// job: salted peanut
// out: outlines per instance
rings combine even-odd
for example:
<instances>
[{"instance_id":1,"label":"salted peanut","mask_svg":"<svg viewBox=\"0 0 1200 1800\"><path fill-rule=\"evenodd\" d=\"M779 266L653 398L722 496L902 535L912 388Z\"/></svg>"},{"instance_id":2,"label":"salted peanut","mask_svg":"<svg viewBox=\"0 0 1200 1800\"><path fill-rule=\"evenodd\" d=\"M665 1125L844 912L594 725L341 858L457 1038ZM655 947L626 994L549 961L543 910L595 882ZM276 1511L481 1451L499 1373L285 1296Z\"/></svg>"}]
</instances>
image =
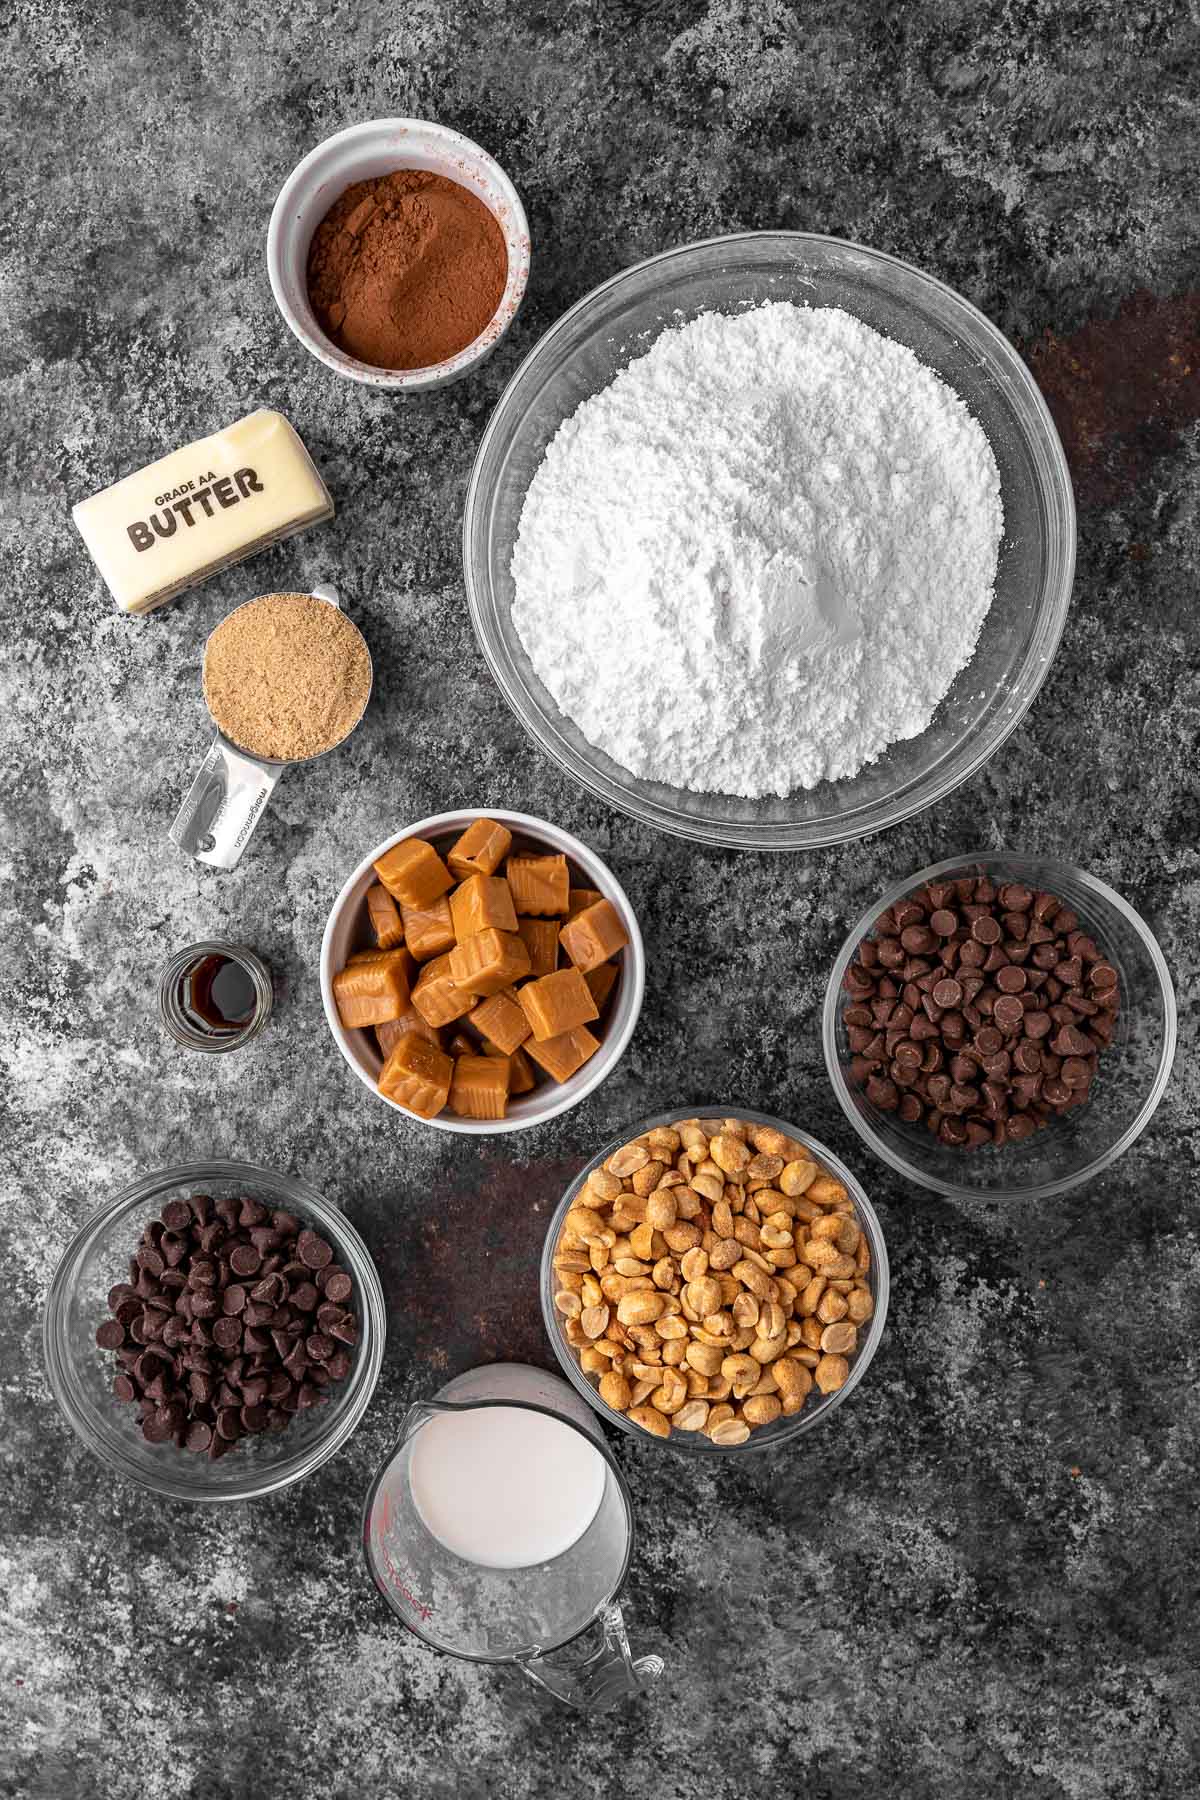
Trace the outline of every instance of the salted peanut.
<instances>
[{"instance_id":1,"label":"salted peanut","mask_svg":"<svg viewBox=\"0 0 1200 1800\"><path fill-rule=\"evenodd\" d=\"M378 946L383 950L404 944L404 927L394 899L382 883L374 883L367 889L366 900L368 918Z\"/></svg>"},{"instance_id":2,"label":"salted peanut","mask_svg":"<svg viewBox=\"0 0 1200 1800\"><path fill-rule=\"evenodd\" d=\"M792 1140L772 1127L756 1125L751 1127L748 1137L755 1150L767 1155L778 1155L786 1158L792 1146Z\"/></svg>"},{"instance_id":3,"label":"salted peanut","mask_svg":"<svg viewBox=\"0 0 1200 1800\"><path fill-rule=\"evenodd\" d=\"M833 1287L827 1287L816 1307L815 1316L822 1325L829 1326L844 1318L848 1309L848 1302L846 1297Z\"/></svg>"},{"instance_id":4,"label":"salted peanut","mask_svg":"<svg viewBox=\"0 0 1200 1800\"><path fill-rule=\"evenodd\" d=\"M400 908L407 947L418 962L426 962L449 951L456 941L451 917L449 899L443 895L426 907L415 907L402 903Z\"/></svg>"},{"instance_id":5,"label":"salted peanut","mask_svg":"<svg viewBox=\"0 0 1200 1800\"><path fill-rule=\"evenodd\" d=\"M853 1323L846 1321L829 1324L822 1333L821 1349L824 1353L844 1356L848 1356L856 1350L858 1338L857 1330Z\"/></svg>"},{"instance_id":6,"label":"salted peanut","mask_svg":"<svg viewBox=\"0 0 1200 1800\"><path fill-rule=\"evenodd\" d=\"M380 1093L420 1117L433 1118L444 1108L448 1101L454 1070L451 1058L414 1032L409 1032L398 1042L381 1071L378 1084Z\"/></svg>"},{"instance_id":7,"label":"salted peanut","mask_svg":"<svg viewBox=\"0 0 1200 1800\"><path fill-rule=\"evenodd\" d=\"M761 1368L757 1361L743 1352L735 1352L725 1357L720 1364L720 1375L730 1382L733 1398L739 1401L752 1390L760 1378Z\"/></svg>"},{"instance_id":8,"label":"salted peanut","mask_svg":"<svg viewBox=\"0 0 1200 1800\"><path fill-rule=\"evenodd\" d=\"M517 932L517 917L508 883L503 877L475 874L465 881L450 895L449 902L456 940L461 943L490 927L513 934Z\"/></svg>"},{"instance_id":9,"label":"salted peanut","mask_svg":"<svg viewBox=\"0 0 1200 1800\"><path fill-rule=\"evenodd\" d=\"M674 1193L678 1218L685 1220L693 1220L701 1213L704 1203L701 1197L687 1184L675 1186Z\"/></svg>"},{"instance_id":10,"label":"salted peanut","mask_svg":"<svg viewBox=\"0 0 1200 1800\"><path fill-rule=\"evenodd\" d=\"M787 1321L782 1308L777 1301L768 1300L761 1305L757 1325L757 1334L761 1339L769 1340L779 1337L784 1333Z\"/></svg>"},{"instance_id":11,"label":"salted peanut","mask_svg":"<svg viewBox=\"0 0 1200 1800\"><path fill-rule=\"evenodd\" d=\"M713 1444L723 1448L728 1447L736 1447L747 1442L751 1434L751 1427L744 1419L730 1418L713 1427L710 1422L707 1434Z\"/></svg>"},{"instance_id":12,"label":"salted peanut","mask_svg":"<svg viewBox=\"0 0 1200 1800\"><path fill-rule=\"evenodd\" d=\"M660 1161L652 1159L631 1176L631 1186L638 1197L648 1199L649 1195L657 1190L660 1181L665 1171L664 1166Z\"/></svg>"},{"instance_id":13,"label":"salted peanut","mask_svg":"<svg viewBox=\"0 0 1200 1800\"><path fill-rule=\"evenodd\" d=\"M632 1393L630 1383L623 1373L611 1370L600 1377L599 1390L601 1399L615 1411L625 1412L631 1404Z\"/></svg>"},{"instance_id":14,"label":"salted peanut","mask_svg":"<svg viewBox=\"0 0 1200 1800\"><path fill-rule=\"evenodd\" d=\"M798 1342L809 1349L819 1349L821 1335L824 1328L814 1316L804 1317L800 1322L800 1336Z\"/></svg>"},{"instance_id":15,"label":"salted peanut","mask_svg":"<svg viewBox=\"0 0 1200 1800\"><path fill-rule=\"evenodd\" d=\"M822 1274L814 1274L811 1280L800 1293L796 1302L796 1311L802 1316L814 1315L827 1286L827 1278Z\"/></svg>"},{"instance_id":16,"label":"salted peanut","mask_svg":"<svg viewBox=\"0 0 1200 1800\"><path fill-rule=\"evenodd\" d=\"M714 1204L721 1199L724 1191L724 1182L720 1177L698 1171L692 1175L690 1185L695 1193Z\"/></svg>"},{"instance_id":17,"label":"salted peanut","mask_svg":"<svg viewBox=\"0 0 1200 1800\"><path fill-rule=\"evenodd\" d=\"M849 1365L844 1355L822 1354L814 1372L814 1379L817 1386L823 1394L829 1394L837 1391L846 1384L849 1374Z\"/></svg>"},{"instance_id":18,"label":"salted peanut","mask_svg":"<svg viewBox=\"0 0 1200 1800\"><path fill-rule=\"evenodd\" d=\"M421 838L409 838L396 845L373 865L380 881L392 896L406 906L427 907L454 886L454 878L432 845Z\"/></svg>"},{"instance_id":19,"label":"salted peanut","mask_svg":"<svg viewBox=\"0 0 1200 1800\"><path fill-rule=\"evenodd\" d=\"M778 1185L781 1192L789 1197L805 1194L819 1175L818 1165L808 1160L799 1160L787 1163L778 1176Z\"/></svg>"},{"instance_id":20,"label":"salted peanut","mask_svg":"<svg viewBox=\"0 0 1200 1800\"><path fill-rule=\"evenodd\" d=\"M698 1279L689 1281L683 1291L683 1298L686 1305L691 1307L697 1319L703 1319L706 1315L715 1313L721 1305L722 1293L720 1282L714 1277L706 1275Z\"/></svg>"},{"instance_id":21,"label":"salted peanut","mask_svg":"<svg viewBox=\"0 0 1200 1800\"><path fill-rule=\"evenodd\" d=\"M675 1429L688 1432L703 1431L708 1421L710 1408L708 1402L702 1398L690 1398L674 1415L671 1422Z\"/></svg>"},{"instance_id":22,"label":"salted peanut","mask_svg":"<svg viewBox=\"0 0 1200 1800\"><path fill-rule=\"evenodd\" d=\"M560 855L531 856L514 854L509 856L505 868L517 913L522 915L545 916L566 915L569 904L569 872L566 856Z\"/></svg>"},{"instance_id":23,"label":"salted peanut","mask_svg":"<svg viewBox=\"0 0 1200 1800\"><path fill-rule=\"evenodd\" d=\"M646 1220L638 1223L630 1232L630 1246L635 1256L644 1261L649 1261L654 1255L653 1228L648 1216Z\"/></svg>"},{"instance_id":24,"label":"salted peanut","mask_svg":"<svg viewBox=\"0 0 1200 1800\"><path fill-rule=\"evenodd\" d=\"M734 1278L761 1300L770 1297L770 1277L765 1274L761 1268L744 1256L740 1261L735 1264L731 1272Z\"/></svg>"},{"instance_id":25,"label":"salted peanut","mask_svg":"<svg viewBox=\"0 0 1200 1800\"><path fill-rule=\"evenodd\" d=\"M521 980L528 974L528 954L518 934L487 926L477 933L459 942L449 954L449 965L452 978L463 991L473 996L472 1005L480 998L493 995Z\"/></svg>"},{"instance_id":26,"label":"salted peanut","mask_svg":"<svg viewBox=\"0 0 1200 1800\"><path fill-rule=\"evenodd\" d=\"M710 1268L721 1273L728 1273L741 1258L741 1247L733 1238L716 1240L709 1252Z\"/></svg>"},{"instance_id":27,"label":"salted peanut","mask_svg":"<svg viewBox=\"0 0 1200 1800\"><path fill-rule=\"evenodd\" d=\"M598 1010L582 974L576 969L563 969L535 980L527 981L518 991L518 998L535 1040L544 1041L595 1020L598 1016Z\"/></svg>"},{"instance_id":28,"label":"salted peanut","mask_svg":"<svg viewBox=\"0 0 1200 1800\"><path fill-rule=\"evenodd\" d=\"M720 1171L727 1173L739 1172L747 1167L751 1160L751 1152L743 1139L723 1131L711 1139L709 1145L709 1156Z\"/></svg>"},{"instance_id":29,"label":"salted peanut","mask_svg":"<svg viewBox=\"0 0 1200 1800\"><path fill-rule=\"evenodd\" d=\"M707 1275L709 1265L707 1253L702 1246L697 1246L684 1253L680 1263L680 1273L685 1283L696 1282Z\"/></svg>"},{"instance_id":30,"label":"salted peanut","mask_svg":"<svg viewBox=\"0 0 1200 1800\"><path fill-rule=\"evenodd\" d=\"M475 1006L469 1015L470 1022L483 1038L493 1044L505 1055L509 1055L523 1043L529 1035L529 1024L517 1000L516 990L508 988L488 997Z\"/></svg>"},{"instance_id":31,"label":"salted peanut","mask_svg":"<svg viewBox=\"0 0 1200 1800\"><path fill-rule=\"evenodd\" d=\"M769 1392L748 1396L743 1405L743 1417L749 1426L760 1427L772 1423L780 1417L782 1410L781 1400L775 1395Z\"/></svg>"},{"instance_id":32,"label":"salted peanut","mask_svg":"<svg viewBox=\"0 0 1200 1800\"><path fill-rule=\"evenodd\" d=\"M479 817L473 821L453 845L447 856L447 863L453 874L462 882L477 874L493 876L511 847L512 835L505 827L486 817Z\"/></svg>"},{"instance_id":33,"label":"salted peanut","mask_svg":"<svg viewBox=\"0 0 1200 1800\"><path fill-rule=\"evenodd\" d=\"M677 1412L688 1400L687 1384L676 1368L667 1365L663 1370L660 1385L651 1393L650 1402L659 1411L668 1415Z\"/></svg>"},{"instance_id":34,"label":"salted peanut","mask_svg":"<svg viewBox=\"0 0 1200 1800\"><path fill-rule=\"evenodd\" d=\"M639 1141L633 1141L621 1147L610 1156L604 1166L611 1175L624 1180L651 1161L650 1153L646 1145Z\"/></svg>"},{"instance_id":35,"label":"salted peanut","mask_svg":"<svg viewBox=\"0 0 1200 1800\"><path fill-rule=\"evenodd\" d=\"M640 1426L654 1436L665 1439L670 1436L671 1424L668 1418L654 1406L639 1403L631 1406L626 1415L632 1422Z\"/></svg>"},{"instance_id":36,"label":"salted peanut","mask_svg":"<svg viewBox=\"0 0 1200 1800\"><path fill-rule=\"evenodd\" d=\"M874 1310L873 1297L868 1289L856 1286L847 1297L847 1316L853 1324L860 1325L870 1319Z\"/></svg>"},{"instance_id":37,"label":"salted peanut","mask_svg":"<svg viewBox=\"0 0 1200 1800\"><path fill-rule=\"evenodd\" d=\"M781 1172L785 1162L781 1155L772 1155L759 1152L752 1157L746 1168L746 1172L752 1181L762 1180L770 1185Z\"/></svg>"},{"instance_id":38,"label":"salted peanut","mask_svg":"<svg viewBox=\"0 0 1200 1800\"><path fill-rule=\"evenodd\" d=\"M580 1349L580 1366L586 1373L600 1375L608 1368L607 1360L594 1345L586 1344Z\"/></svg>"},{"instance_id":39,"label":"salted peanut","mask_svg":"<svg viewBox=\"0 0 1200 1800\"><path fill-rule=\"evenodd\" d=\"M592 1340L603 1337L607 1329L611 1312L607 1305L602 1304L585 1308L582 1312L580 1322L585 1335Z\"/></svg>"},{"instance_id":40,"label":"salted peanut","mask_svg":"<svg viewBox=\"0 0 1200 1800\"><path fill-rule=\"evenodd\" d=\"M529 953L531 977L537 978L553 972L557 966L558 956L558 925L554 919L546 920L518 916L517 930ZM597 999L596 1006L602 1005L602 1001Z\"/></svg>"},{"instance_id":41,"label":"salted peanut","mask_svg":"<svg viewBox=\"0 0 1200 1800\"><path fill-rule=\"evenodd\" d=\"M466 1015L476 1003L476 997L460 988L453 978L450 955L442 955L425 964L411 993L412 1006L430 1026L445 1026Z\"/></svg>"},{"instance_id":42,"label":"salted peanut","mask_svg":"<svg viewBox=\"0 0 1200 1800\"><path fill-rule=\"evenodd\" d=\"M508 1100L508 1072L506 1063L503 1059L469 1053L456 1055L449 1097L450 1109L460 1116L481 1119L499 1119L506 1117Z\"/></svg>"},{"instance_id":43,"label":"salted peanut","mask_svg":"<svg viewBox=\"0 0 1200 1800\"><path fill-rule=\"evenodd\" d=\"M685 1340L689 1335L689 1326L680 1314L667 1314L656 1319L654 1328L657 1334L665 1341Z\"/></svg>"},{"instance_id":44,"label":"salted peanut","mask_svg":"<svg viewBox=\"0 0 1200 1800\"><path fill-rule=\"evenodd\" d=\"M662 1295L652 1291L640 1291L628 1294L618 1303L617 1314L618 1320L626 1327L648 1325L657 1320L665 1309Z\"/></svg>"},{"instance_id":45,"label":"salted peanut","mask_svg":"<svg viewBox=\"0 0 1200 1800\"><path fill-rule=\"evenodd\" d=\"M585 1185L597 1196L595 1204L607 1203L616 1200L622 1193L622 1180L601 1166L590 1171Z\"/></svg>"},{"instance_id":46,"label":"salted peanut","mask_svg":"<svg viewBox=\"0 0 1200 1800\"><path fill-rule=\"evenodd\" d=\"M399 1018L409 1005L411 962L405 949L377 953L371 958L352 961L334 976L333 993L342 1025L347 1029L377 1025Z\"/></svg>"},{"instance_id":47,"label":"salted peanut","mask_svg":"<svg viewBox=\"0 0 1200 1800\"><path fill-rule=\"evenodd\" d=\"M594 969L612 958L629 943L629 936L614 906L607 899L600 898L571 918L560 930L560 943L575 967L584 972Z\"/></svg>"},{"instance_id":48,"label":"salted peanut","mask_svg":"<svg viewBox=\"0 0 1200 1800\"><path fill-rule=\"evenodd\" d=\"M832 1207L848 1199L848 1191L842 1182L818 1170L817 1177L809 1184L806 1191L809 1199L824 1207Z\"/></svg>"},{"instance_id":49,"label":"salted peanut","mask_svg":"<svg viewBox=\"0 0 1200 1800\"><path fill-rule=\"evenodd\" d=\"M732 1301L732 1317L735 1325L739 1328L753 1327L757 1325L760 1311L760 1303L757 1297L748 1292L740 1292Z\"/></svg>"},{"instance_id":50,"label":"salted peanut","mask_svg":"<svg viewBox=\"0 0 1200 1800\"><path fill-rule=\"evenodd\" d=\"M582 1302L578 1294L566 1289L562 1289L554 1294L554 1304L557 1310L567 1318L579 1318L582 1308Z\"/></svg>"},{"instance_id":51,"label":"salted peanut","mask_svg":"<svg viewBox=\"0 0 1200 1800\"><path fill-rule=\"evenodd\" d=\"M803 1401L813 1385L810 1371L789 1355L777 1360L771 1367L777 1389L785 1405L789 1399L796 1398Z\"/></svg>"},{"instance_id":52,"label":"salted peanut","mask_svg":"<svg viewBox=\"0 0 1200 1800\"><path fill-rule=\"evenodd\" d=\"M698 1372L710 1377L722 1370L723 1354L721 1349L713 1345L693 1341L686 1346L685 1357L690 1367Z\"/></svg>"},{"instance_id":53,"label":"salted peanut","mask_svg":"<svg viewBox=\"0 0 1200 1800\"><path fill-rule=\"evenodd\" d=\"M556 1081L563 1083L600 1049L600 1042L582 1025L541 1043L530 1038L523 1047L530 1058Z\"/></svg>"}]
</instances>

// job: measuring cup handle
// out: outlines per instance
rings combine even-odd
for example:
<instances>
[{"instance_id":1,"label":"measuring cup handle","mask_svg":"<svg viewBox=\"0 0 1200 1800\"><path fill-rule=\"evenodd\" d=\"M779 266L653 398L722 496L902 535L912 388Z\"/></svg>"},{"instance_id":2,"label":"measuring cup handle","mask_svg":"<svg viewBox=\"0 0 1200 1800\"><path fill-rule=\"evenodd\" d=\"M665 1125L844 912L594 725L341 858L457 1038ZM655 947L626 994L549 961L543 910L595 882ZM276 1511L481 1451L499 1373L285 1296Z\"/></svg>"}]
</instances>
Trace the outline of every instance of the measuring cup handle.
<instances>
[{"instance_id":1,"label":"measuring cup handle","mask_svg":"<svg viewBox=\"0 0 1200 1800\"><path fill-rule=\"evenodd\" d=\"M518 1665L529 1680L556 1698L585 1713L602 1712L645 1691L664 1669L662 1657L649 1655L633 1660L621 1609L611 1601L598 1610L595 1620L581 1636L560 1652L524 1659Z\"/></svg>"},{"instance_id":2,"label":"measuring cup handle","mask_svg":"<svg viewBox=\"0 0 1200 1800\"><path fill-rule=\"evenodd\" d=\"M200 862L221 869L233 869L251 836L282 773L284 765L265 763L234 749L218 733L169 831L170 839Z\"/></svg>"}]
</instances>

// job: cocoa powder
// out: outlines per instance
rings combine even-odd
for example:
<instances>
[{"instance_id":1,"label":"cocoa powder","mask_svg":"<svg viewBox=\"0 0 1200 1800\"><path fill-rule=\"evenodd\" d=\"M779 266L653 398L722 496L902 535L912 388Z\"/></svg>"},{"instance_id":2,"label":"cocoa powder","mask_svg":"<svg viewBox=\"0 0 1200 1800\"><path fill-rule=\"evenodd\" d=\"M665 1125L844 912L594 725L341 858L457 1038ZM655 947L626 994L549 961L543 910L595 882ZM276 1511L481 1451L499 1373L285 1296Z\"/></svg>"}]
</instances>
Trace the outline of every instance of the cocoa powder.
<instances>
[{"instance_id":1,"label":"cocoa powder","mask_svg":"<svg viewBox=\"0 0 1200 1800\"><path fill-rule=\"evenodd\" d=\"M338 608L312 595L278 592L249 601L227 616L213 631L206 646L203 669L203 689L208 709L225 738L246 752L273 761L303 760L340 744L358 722L369 698L372 676L371 657L361 632Z\"/></svg>"},{"instance_id":2,"label":"cocoa powder","mask_svg":"<svg viewBox=\"0 0 1200 1800\"><path fill-rule=\"evenodd\" d=\"M507 277L507 252L501 227L485 204L461 185L433 171L405 169L350 185L317 227L310 247L307 270L309 298L323 331L346 353L375 367L404 370L427 367L446 361L478 337L499 307Z\"/></svg>"}]
</instances>

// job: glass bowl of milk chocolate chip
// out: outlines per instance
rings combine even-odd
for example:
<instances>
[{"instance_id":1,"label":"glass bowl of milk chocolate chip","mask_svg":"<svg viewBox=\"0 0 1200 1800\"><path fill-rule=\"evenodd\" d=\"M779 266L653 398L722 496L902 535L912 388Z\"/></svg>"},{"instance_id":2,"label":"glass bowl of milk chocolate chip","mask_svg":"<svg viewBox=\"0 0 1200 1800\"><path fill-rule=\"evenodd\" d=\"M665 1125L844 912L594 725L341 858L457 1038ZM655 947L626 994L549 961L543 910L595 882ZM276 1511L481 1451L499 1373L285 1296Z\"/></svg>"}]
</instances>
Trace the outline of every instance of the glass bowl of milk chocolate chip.
<instances>
[{"instance_id":1,"label":"glass bowl of milk chocolate chip","mask_svg":"<svg viewBox=\"0 0 1200 1800\"><path fill-rule=\"evenodd\" d=\"M478 640L504 696L537 743L586 789L642 821L692 840L758 849L804 850L875 833L936 802L976 771L1015 728L1042 685L1063 631L1074 572L1075 522L1069 474L1053 423L1027 367L996 325L932 275L864 246L800 232L755 232L679 247L619 273L576 303L543 337L500 399L478 451L466 504L463 565Z\"/></svg>"},{"instance_id":2,"label":"glass bowl of milk chocolate chip","mask_svg":"<svg viewBox=\"0 0 1200 1800\"><path fill-rule=\"evenodd\" d=\"M928 1189L962 1198L1042 1199L1097 1178L1135 1143L1157 1108L1169 1080L1176 1043L1176 1009L1170 971L1150 928L1127 901L1094 875L1057 858L1000 852L951 858L911 875L874 899L851 930L830 974L823 1019L825 1060L836 1096L853 1126L873 1152L900 1175Z\"/></svg>"},{"instance_id":3,"label":"glass bowl of milk chocolate chip","mask_svg":"<svg viewBox=\"0 0 1200 1800\"><path fill-rule=\"evenodd\" d=\"M349 1439L367 1408L380 1371L387 1315L380 1280L361 1237L337 1207L301 1180L246 1163L209 1159L161 1170L130 1183L87 1218L63 1254L51 1285L44 1320L44 1352L49 1381L61 1411L86 1448L123 1478L166 1498L215 1502L241 1501L280 1491L315 1471Z\"/></svg>"}]
</instances>

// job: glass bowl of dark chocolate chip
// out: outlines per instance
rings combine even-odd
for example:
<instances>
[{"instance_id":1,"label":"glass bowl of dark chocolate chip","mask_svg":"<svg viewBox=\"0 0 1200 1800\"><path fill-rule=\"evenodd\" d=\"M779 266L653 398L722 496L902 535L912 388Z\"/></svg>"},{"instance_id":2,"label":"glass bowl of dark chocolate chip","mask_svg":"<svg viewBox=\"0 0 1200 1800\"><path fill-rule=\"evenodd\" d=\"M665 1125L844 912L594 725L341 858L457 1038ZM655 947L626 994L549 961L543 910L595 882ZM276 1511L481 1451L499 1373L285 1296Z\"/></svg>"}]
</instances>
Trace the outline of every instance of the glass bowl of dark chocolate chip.
<instances>
[{"instance_id":1,"label":"glass bowl of dark chocolate chip","mask_svg":"<svg viewBox=\"0 0 1200 1800\"><path fill-rule=\"evenodd\" d=\"M342 1213L304 1182L246 1163L216 1160L170 1168L133 1182L89 1218L63 1254L49 1294L43 1329L49 1379L60 1408L88 1449L123 1476L165 1498L236 1502L276 1492L312 1473L345 1443L366 1411L382 1362L386 1314L379 1278L365 1246Z\"/></svg>"},{"instance_id":2,"label":"glass bowl of dark chocolate chip","mask_svg":"<svg viewBox=\"0 0 1200 1800\"><path fill-rule=\"evenodd\" d=\"M1038 1199L1067 1191L1103 1171L1133 1143L1151 1119L1169 1079L1176 1043L1176 1003L1165 959L1149 928L1126 901L1096 877L1055 858L1002 853L951 858L922 871L883 895L854 926L833 968L825 1000L823 1031L827 1066L839 1103L868 1146L897 1172L920 1185L948 1195Z\"/></svg>"}]
</instances>

